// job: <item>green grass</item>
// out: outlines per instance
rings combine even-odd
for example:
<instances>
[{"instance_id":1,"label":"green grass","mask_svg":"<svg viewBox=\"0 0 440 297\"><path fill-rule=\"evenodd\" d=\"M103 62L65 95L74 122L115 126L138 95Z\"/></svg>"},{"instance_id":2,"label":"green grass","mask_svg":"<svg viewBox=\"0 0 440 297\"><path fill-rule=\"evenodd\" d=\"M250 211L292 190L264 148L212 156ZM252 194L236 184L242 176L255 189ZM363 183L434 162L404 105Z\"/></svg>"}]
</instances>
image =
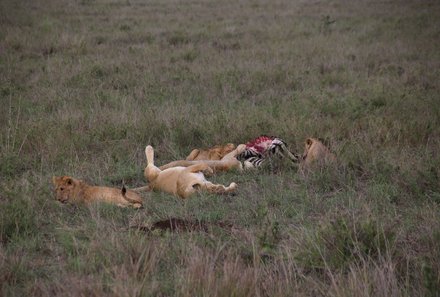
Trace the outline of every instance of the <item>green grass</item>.
<instances>
[{"instance_id":1,"label":"green grass","mask_svg":"<svg viewBox=\"0 0 440 297\"><path fill-rule=\"evenodd\" d=\"M435 1L221 1L114 1L100 0L28 2L0 0L0 236L0 296L88 295L109 296L439 296L440 288L440 171L440 82L440 5ZM99 185L136 187L144 185L145 145L154 145L158 165L184 157L194 148L230 142L239 144L264 133L284 138L292 150L302 154L304 140L309 136L324 138L338 157L338 165L303 176L283 161L256 172L221 174L210 179L218 183L238 182L239 192L234 198L203 194L183 201L164 193L142 193L146 207L141 210L121 209L108 205L94 205L89 208L58 204L53 197L51 179L52 175L71 175ZM153 232L148 234L130 227L147 225L170 217L213 223L208 232ZM232 223L232 229L214 225L223 222Z\"/></svg>"}]
</instances>

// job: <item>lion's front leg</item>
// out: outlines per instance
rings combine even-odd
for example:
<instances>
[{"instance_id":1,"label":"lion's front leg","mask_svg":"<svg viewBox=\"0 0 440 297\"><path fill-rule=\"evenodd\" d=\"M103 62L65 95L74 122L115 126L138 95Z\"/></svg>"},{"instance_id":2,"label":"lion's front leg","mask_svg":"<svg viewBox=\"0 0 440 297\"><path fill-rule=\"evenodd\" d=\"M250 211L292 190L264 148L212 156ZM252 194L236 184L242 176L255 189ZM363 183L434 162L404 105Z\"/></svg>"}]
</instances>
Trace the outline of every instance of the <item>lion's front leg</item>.
<instances>
[{"instance_id":1,"label":"lion's front leg","mask_svg":"<svg viewBox=\"0 0 440 297\"><path fill-rule=\"evenodd\" d=\"M203 188L208 192L218 194L226 194L233 193L235 192L237 188L237 184L233 182L227 187L223 186L225 185L218 184L214 184L208 181L204 183Z\"/></svg>"}]
</instances>

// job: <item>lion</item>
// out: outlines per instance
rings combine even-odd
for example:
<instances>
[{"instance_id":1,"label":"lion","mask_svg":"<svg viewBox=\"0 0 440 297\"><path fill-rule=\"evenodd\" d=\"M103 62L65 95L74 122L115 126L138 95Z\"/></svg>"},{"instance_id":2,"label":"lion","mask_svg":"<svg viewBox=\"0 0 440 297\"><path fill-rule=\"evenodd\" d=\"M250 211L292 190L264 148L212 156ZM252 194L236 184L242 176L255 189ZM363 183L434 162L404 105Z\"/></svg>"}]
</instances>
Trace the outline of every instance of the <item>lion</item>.
<instances>
[{"instance_id":1,"label":"lion","mask_svg":"<svg viewBox=\"0 0 440 297\"><path fill-rule=\"evenodd\" d=\"M232 143L228 143L228 144L221 146L223 145L217 145L211 148L205 150L201 149L196 149L192 150L190 154L188 155L186 159L187 161L204 160L220 160L226 155L231 152L235 149L235 145Z\"/></svg>"},{"instance_id":2,"label":"lion","mask_svg":"<svg viewBox=\"0 0 440 297\"><path fill-rule=\"evenodd\" d=\"M305 148L300 165L300 170L308 170L312 168L317 165L322 165L335 162L337 157L319 140L315 138L307 138L305 142Z\"/></svg>"},{"instance_id":3,"label":"lion","mask_svg":"<svg viewBox=\"0 0 440 297\"><path fill-rule=\"evenodd\" d=\"M234 193L237 187L237 184L233 182L227 187L219 184L214 184L206 180L203 171L213 172L212 171L208 164L198 161L187 161L190 162L199 162L199 163L185 167L181 166L173 167L162 170L154 165L154 150L152 146L148 145L145 150L147 161L147 166L144 171L145 177L149 183L149 188L152 190L158 190L166 192L185 199L197 192L201 190L212 193L221 194Z\"/></svg>"},{"instance_id":4,"label":"lion","mask_svg":"<svg viewBox=\"0 0 440 297\"><path fill-rule=\"evenodd\" d=\"M57 200L63 203L80 204L89 204L95 202L105 202L117 205L121 207L131 206L135 208L140 208L143 206L141 197L136 193L130 190L126 190L125 186L120 189L112 188L108 187L94 186L89 185L83 181L69 176L53 176L52 180L55 187L56 197Z\"/></svg>"},{"instance_id":5,"label":"lion","mask_svg":"<svg viewBox=\"0 0 440 297\"><path fill-rule=\"evenodd\" d=\"M196 160L192 161L186 160L180 160L174 161L164 165L160 166L159 169L162 170L168 169L174 167L186 167L199 164L206 164L212 170L208 170L207 174L214 172L229 171L235 169L239 171L243 171L243 166L241 162L237 158L238 155L242 153L246 149L246 145L240 144L233 150L227 154L220 160Z\"/></svg>"}]
</instances>

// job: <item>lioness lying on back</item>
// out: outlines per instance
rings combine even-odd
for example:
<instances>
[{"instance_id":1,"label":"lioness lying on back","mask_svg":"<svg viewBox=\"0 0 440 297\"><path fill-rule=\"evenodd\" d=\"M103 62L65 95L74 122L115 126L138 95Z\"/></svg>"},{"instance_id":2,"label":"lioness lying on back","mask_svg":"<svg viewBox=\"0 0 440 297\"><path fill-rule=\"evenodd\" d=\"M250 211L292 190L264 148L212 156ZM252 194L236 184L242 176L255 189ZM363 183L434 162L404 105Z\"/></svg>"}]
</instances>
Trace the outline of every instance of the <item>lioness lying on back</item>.
<instances>
[{"instance_id":1,"label":"lioness lying on back","mask_svg":"<svg viewBox=\"0 0 440 297\"><path fill-rule=\"evenodd\" d=\"M231 183L228 187L218 184L214 184L206 180L202 171L212 171L208 165L202 162L186 167L178 166L162 170L154 165L154 152L153 147L149 145L145 150L147 161L147 166L144 171L144 174L149 184L150 189L155 190L160 190L180 197L181 198L187 198L198 191L203 190L213 193L221 194L234 192L238 186L234 183ZM198 162L196 161L187 161L190 162Z\"/></svg>"},{"instance_id":2,"label":"lioness lying on back","mask_svg":"<svg viewBox=\"0 0 440 297\"><path fill-rule=\"evenodd\" d=\"M235 145L231 143L229 143L225 145L217 145L211 148L203 150L204 149L195 149L190 153L186 159L186 160L190 161L197 160L220 160L229 153L233 151L235 149Z\"/></svg>"},{"instance_id":3,"label":"lioness lying on back","mask_svg":"<svg viewBox=\"0 0 440 297\"><path fill-rule=\"evenodd\" d=\"M326 164L331 163L336 161L335 155L319 140L315 138L308 138L305 142L305 148L300 165L300 169L304 171L305 170L309 170L317 166Z\"/></svg>"},{"instance_id":4,"label":"lioness lying on back","mask_svg":"<svg viewBox=\"0 0 440 297\"><path fill-rule=\"evenodd\" d=\"M56 199L61 202L64 203L68 202L74 204L78 204L82 203L89 204L95 202L105 202L115 204L121 207L131 206L135 208L139 208L142 207L142 198L136 193L129 190L127 191L124 186L120 189L105 187L91 186L80 180L67 176L53 176L52 180L55 187L56 195Z\"/></svg>"}]
</instances>

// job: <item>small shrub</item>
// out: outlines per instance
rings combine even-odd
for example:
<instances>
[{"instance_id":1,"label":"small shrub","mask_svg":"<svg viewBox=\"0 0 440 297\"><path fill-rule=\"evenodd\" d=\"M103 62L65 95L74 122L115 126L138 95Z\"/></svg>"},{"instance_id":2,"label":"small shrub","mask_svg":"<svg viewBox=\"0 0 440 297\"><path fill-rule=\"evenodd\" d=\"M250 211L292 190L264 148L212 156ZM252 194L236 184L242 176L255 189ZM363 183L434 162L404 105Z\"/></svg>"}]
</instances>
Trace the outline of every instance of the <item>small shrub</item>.
<instances>
[{"instance_id":1,"label":"small shrub","mask_svg":"<svg viewBox=\"0 0 440 297\"><path fill-rule=\"evenodd\" d=\"M0 213L0 242L7 243L14 240L17 237L25 237L29 236L35 232L37 228L35 219L36 217L35 209L28 200L25 200L20 197L13 197L10 201L2 205L2 210Z\"/></svg>"},{"instance_id":2,"label":"small shrub","mask_svg":"<svg viewBox=\"0 0 440 297\"><path fill-rule=\"evenodd\" d=\"M199 52L196 50L189 50L182 54L182 59L187 62L192 62L199 56Z\"/></svg>"},{"instance_id":3,"label":"small shrub","mask_svg":"<svg viewBox=\"0 0 440 297\"><path fill-rule=\"evenodd\" d=\"M4 296L14 296L8 294L9 289L13 293L24 293L19 291L17 292L17 288L28 280L32 278L32 271L29 270L28 263L29 259L27 257L15 254L11 255L6 255L0 254L0 256L5 257L4 261L0 262L0 293L4 294ZM19 296L23 294L18 294L15 296Z\"/></svg>"},{"instance_id":4,"label":"small shrub","mask_svg":"<svg viewBox=\"0 0 440 297\"><path fill-rule=\"evenodd\" d=\"M180 31L176 31L172 33L171 33L168 38L168 43L173 46L176 46L189 43L190 42L190 38L187 33Z\"/></svg>"},{"instance_id":5,"label":"small shrub","mask_svg":"<svg viewBox=\"0 0 440 297\"><path fill-rule=\"evenodd\" d=\"M101 66L97 65L96 65L91 68L90 73L93 78L100 79L104 78L105 74L105 71Z\"/></svg>"},{"instance_id":6,"label":"small shrub","mask_svg":"<svg viewBox=\"0 0 440 297\"><path fill-rule=\"evenodd\" d=\"M121 31L129 31L131 30L131 26L127 24L122 24L122 26L121 24L119 28L120 30Z\"/></svg>"},{"instance_id":7,"label":"small shrub","mask_svg":"<svg viewBox=\"0 0 440 297\"><path fill-rule=\"evenodd\" d=\"M435 297L439 296L440 288L440 280L438 274L438 270L437 273L430 264L423 263L425 264L422 267L423 280L423 284L426 290L425 292L427 297Z\"/></svg>"},{"instance_id":8,"label":"small shrub","mask_svg":"<svg viewBox=\"0 0 440 297\"><path fill-rule=\"evenodd\" d=\"M31 161L24 157L20 156L16 154L6 154L1 157L0 158L0 176L2 176L2 178L11 178L16 176L19 175L25 171L30 168L31 164L30 163Z\"/></svg>"},{"instance_id":9,"label":"small shrub","mask_svg":"<svg viewBox=\"0 0 440 297\"><path fill-rule=\"evenodd\" d=\"M355 220L353 221L344 217L339 217L329 223L320 227L314 236L309 240L308 244L298 258L301 261L307 266L311 268L319 268L323 269L327 267L331 269L342 270L348 269L349 265L362 259L369 258L375 259L381 255L386 255L389 251L390 244L393 243L395 236L393 231L389 230L384 230L376 221L369 219Z\"/></svg>"}]
</instances>

